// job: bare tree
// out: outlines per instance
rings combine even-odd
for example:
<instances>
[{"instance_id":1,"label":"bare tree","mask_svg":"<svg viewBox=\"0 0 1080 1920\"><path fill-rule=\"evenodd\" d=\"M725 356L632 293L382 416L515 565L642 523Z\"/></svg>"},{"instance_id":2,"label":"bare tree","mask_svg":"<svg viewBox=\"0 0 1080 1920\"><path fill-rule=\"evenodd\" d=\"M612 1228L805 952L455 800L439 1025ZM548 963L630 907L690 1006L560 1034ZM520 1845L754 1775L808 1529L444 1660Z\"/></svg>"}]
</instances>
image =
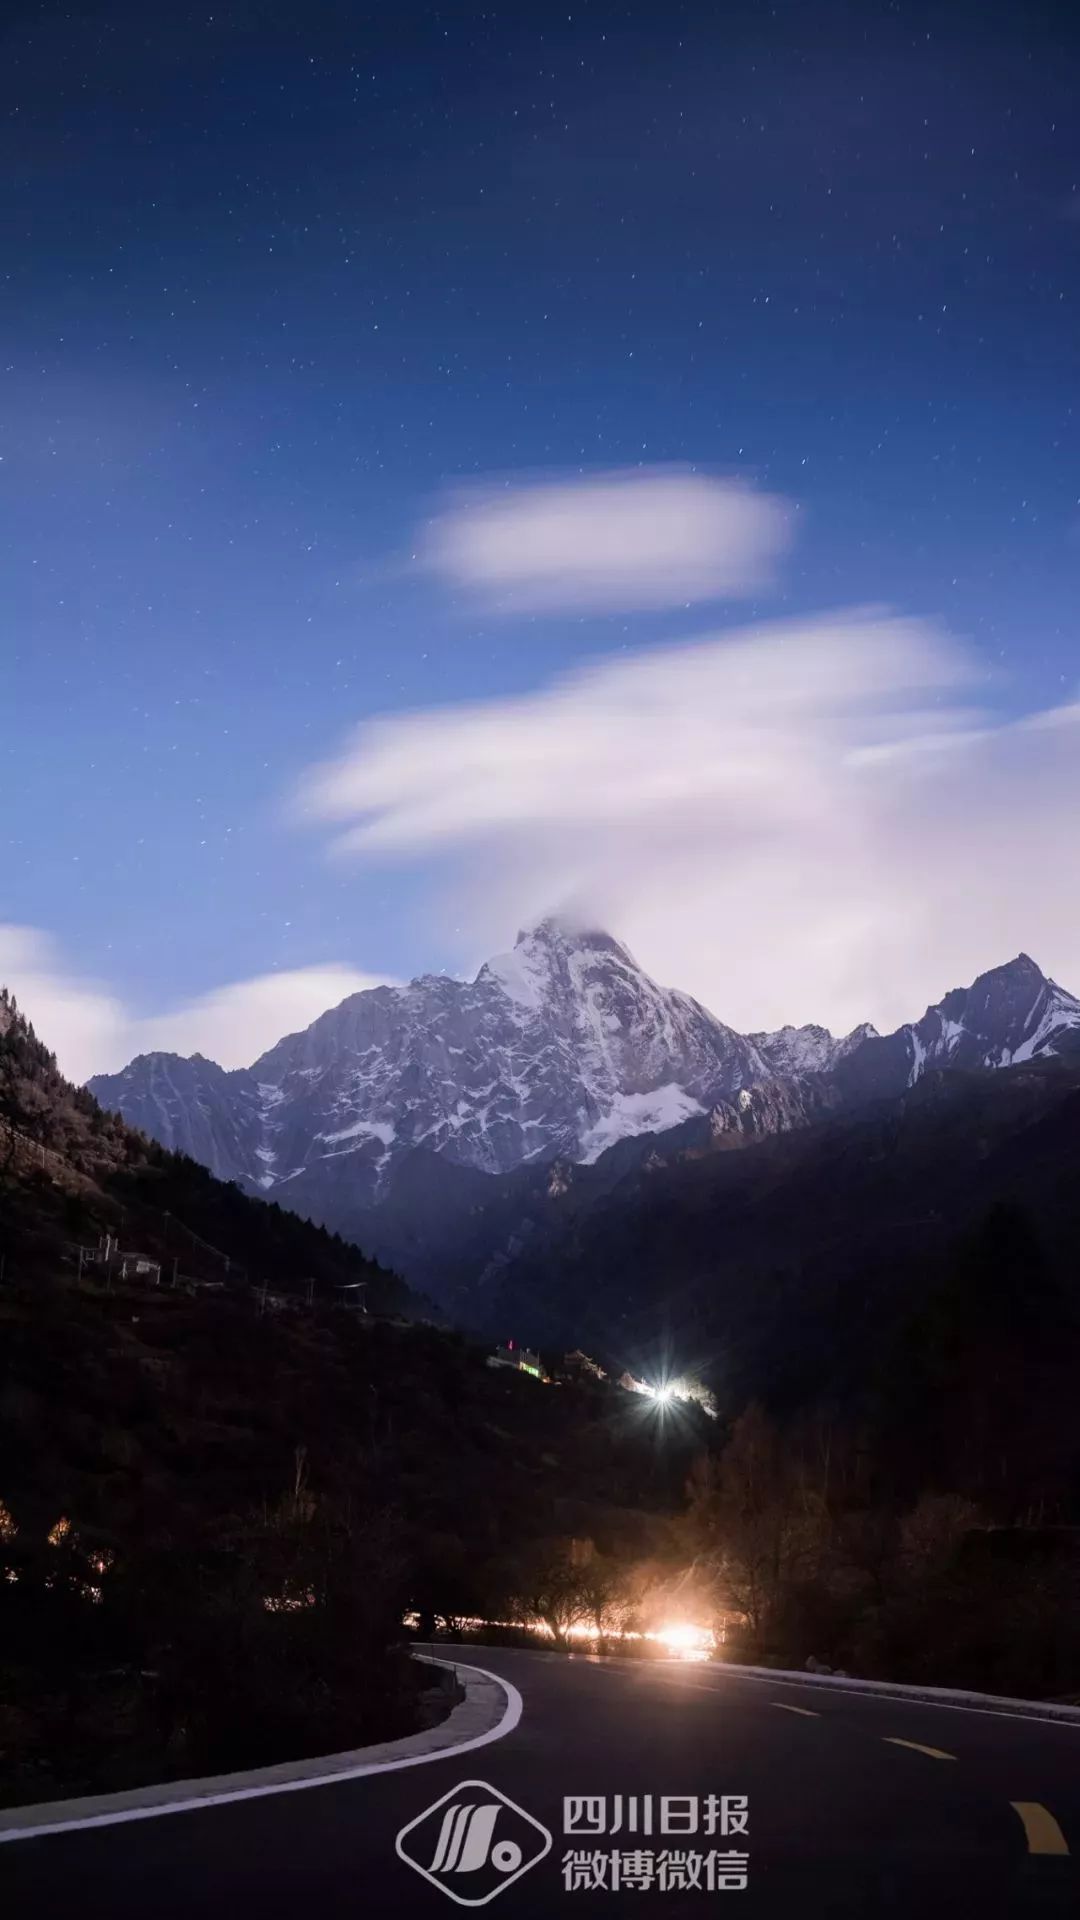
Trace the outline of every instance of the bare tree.
<instances>
[{"instance_id":1,"label":"bare tree","mask_svg":"<svg viewBox=\"0 0 1080 1920\"><path fill-rule=\"evenodd\" d=\"M527 1620L547 1628L557 1646L567 1647L573 1626L589 1618L591 1609L587 1569L576 1560L572 1543L560 1540L547 1540L526 1551L516 1566L511 1578L513 1604Z\"/></svg>"},{"instance_id":2,"label":"bare tree","mask_svg":"<svg viewBox=\"0 0 1080 1920\"><path fill-rule=\"evenodd\" d=\"M691 1518L706 1562L731 1608L743 1616L753 1642L763 1644L794 1581L808 1574L821 1547L827 1511L820 1490L797 1456L790 1454L777 1428L759 1406L751 1406L734 1424L730 1440L719 1460L701 1462L691 1482Z\"/></svg>"}]
</instances>

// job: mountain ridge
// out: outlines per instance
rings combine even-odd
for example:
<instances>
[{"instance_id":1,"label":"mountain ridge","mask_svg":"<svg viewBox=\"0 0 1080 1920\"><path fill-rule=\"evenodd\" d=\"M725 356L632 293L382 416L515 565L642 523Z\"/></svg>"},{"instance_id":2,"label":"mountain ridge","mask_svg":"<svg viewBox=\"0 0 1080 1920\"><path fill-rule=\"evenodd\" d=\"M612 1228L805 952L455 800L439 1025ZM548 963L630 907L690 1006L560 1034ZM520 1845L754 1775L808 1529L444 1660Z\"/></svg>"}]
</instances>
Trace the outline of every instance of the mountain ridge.
<instances>
[{"instance_id":1,"label":"mountain ridge","mask_svg":"<svg viewBox=\"0 0 1080 1920\"><path fill-rule=\"evenodd\" d=\"M514 948L485 962L470 982L427 973L405 986L382 986L355 993L261 1055L250 1067L227 1070L201 1056L142 1055L117 1074L89 1081L95 1097L163 1145L180 1148L224 1178L345 1232L357 1217L369 1223L396 1188L408 1155L501 1180L522 1167L592 1164L621 1142L679 1133L731 1147L807 1124L828 1112L899 1095L937 1066L986 1070L1080 1051L1080 1004L1023 954L950 991L920 1017L883 1036L866 1024L839 1038L817 1025L741 1035L687 994L657 985L614 935L548 918L520 933Z\"/></svg>"},{"instance_id":2,"label":"mountain ridge","mask_svg":"<svg viewBox=\"0 0 1080 1920\"><path fill-rule=\"evenodd\" d=\"M946 1265L953 1249L996 1209L1018 1209L1029 1222L1040 1248L1076 1300L1074 1247L1080 1226L1080 1196L1073 1171L1080 1139L1080 1053L1028 1061L993 1073L934 1066L900 1096L821 1113L809 1125L759 1138L747 1152L715 1152L704 1142L684 1141L620 1166L578 1170L558 1203L524 1209L529 1227L485 1262L458 1260L456 1312L486 1327L512 1326L534 1342L556 1342L570 1331L588 1346L631 1355L663 1338L684 1364L703 1354L749 1397L784 1393L797 1378L801 1391L860 1378L863 1337L911 1314L929 1277Z\"/></svg>"}]
</instances>

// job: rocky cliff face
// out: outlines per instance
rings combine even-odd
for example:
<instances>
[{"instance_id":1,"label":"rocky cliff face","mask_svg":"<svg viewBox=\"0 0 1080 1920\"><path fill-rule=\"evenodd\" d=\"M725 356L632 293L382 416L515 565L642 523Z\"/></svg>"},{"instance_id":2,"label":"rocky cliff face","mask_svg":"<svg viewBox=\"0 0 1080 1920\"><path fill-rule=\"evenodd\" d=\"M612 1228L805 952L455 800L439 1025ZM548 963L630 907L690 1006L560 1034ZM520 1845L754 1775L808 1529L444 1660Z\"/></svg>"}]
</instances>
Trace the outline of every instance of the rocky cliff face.
<instances>
[{"instance_id":1,"label":"rocky cliff face","mask_svg":"<svg viewBox=\"0 0 1080 1920\"><path fill-rule=\"evenodd\" d=\"M877 1037L875 1027L865 1022L844 1038L836 1039L828 1029L815 1024L798 1027L787 1025L773 1033L753 1033L747 1037L775 1077L781 1079L799 1078L807 1074L827 1072L870 1037Z\"/></svg>"},{"instance_id":2,"label":"rocky cliff face","mask_svg":"<svg viewBox=\"0 0 1080 1920\"><path fill-rule=\"evenodd\" d=\"M420 1147L487 1174L561 1156L587 1164L621 1137L668 1130L727 1096L771 1077L771 1064L753 1042L733 1032L687 995L657 986L619 943L604 932L573 930L550 920L521 935L512 951L488 962L471 983L429 974L402 988L383 987L351 996L304 1031L283 1040L245 1072L225 1073L208 1061L144 1055L121 1074L92 1081L97 1098L164 1143L188 1151L218 1172L288 1200L288 1185L317 1164L326 1183L338 1162L355 1198L376 1198L400 1156Z\"/></svg>"},{"instance_id":3,"label":"rocky cliff face","mask_svg":"<svg viewBox=\"0 0 1080 1920\"><path fill-rule=\"evenodd\" d=\"M248 1179L257 1186L265 1122L262 1101L255 1079L245 1070L228 1072L199 1054L188 1058L160 1052L136 1057L119 1075L97 1077L88 1084L103 1106L122 1115L129 1125L170 1148L187 1154L224 1180Z\"/></svg>"},{"instance_id":4,"label":"rocky cliff face","mask_svg":"<svg viewBox=\"0 0 1080 1920\"><path fill-rule=\"evenodd\" d=\"M381 988L353 996L262 1057L251 1070L267 1101L266 1180L287 1180L313 1158L349 1157L377 1183L401 1153L420 1147L489 1174L560 1155L588 1162L619 1137L664 1129L704 1109L714 1097L767 1077L768 1068L750 1043L724 1026L689 997L655 985L619 943L603 932L572 932L551 920L522 935L512 951L486 963L472 982L426 975L402 989Z\"/></svg>"},{"instance_id":5,"label":"rocky cliff face","mask_svg":"<svg viewBox=\"0 0 1080 1920\"><path fill-rule=\"evenodd\" d=\"M845 1099L853 1101L898 1094L932 1068L991 1069L1080 1052L1080 1002L1047 977L1028 955L1023 955L978 977L970 987L951 990L916 1022L904 1025L888 1036L873 1035L844 1053L832 1070Z\"/></svg>"}]
</instances>

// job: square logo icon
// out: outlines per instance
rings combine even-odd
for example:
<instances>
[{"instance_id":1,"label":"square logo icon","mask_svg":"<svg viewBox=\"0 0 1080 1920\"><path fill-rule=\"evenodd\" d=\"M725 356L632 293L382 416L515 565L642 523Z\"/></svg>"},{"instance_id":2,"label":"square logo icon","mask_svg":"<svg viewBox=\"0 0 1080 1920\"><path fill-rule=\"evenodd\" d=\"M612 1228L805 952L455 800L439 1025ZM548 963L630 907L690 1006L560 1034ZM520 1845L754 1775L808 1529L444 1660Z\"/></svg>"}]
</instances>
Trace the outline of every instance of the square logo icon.
<instances>
[{"instance_id":1,"label":"square logo icon","mask_svg":"<svg viewBox=\"0 0 1080 1920\"><path fill-rule=\"evenodd\" d=\"M484 1906L543 1859L553 1846L551 1832L489 1783L473 1780L459 1783L399 1831L395 1843L397 1855L460 1906Z\"/></svg>"}]
</instances>

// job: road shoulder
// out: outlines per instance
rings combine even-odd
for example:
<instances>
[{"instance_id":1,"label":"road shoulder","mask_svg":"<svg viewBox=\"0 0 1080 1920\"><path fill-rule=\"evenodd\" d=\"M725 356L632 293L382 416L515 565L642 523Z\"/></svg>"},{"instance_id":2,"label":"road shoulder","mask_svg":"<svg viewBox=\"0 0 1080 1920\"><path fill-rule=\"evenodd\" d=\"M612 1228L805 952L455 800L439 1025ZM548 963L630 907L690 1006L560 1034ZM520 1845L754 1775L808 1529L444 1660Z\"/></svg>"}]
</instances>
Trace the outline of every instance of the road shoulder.
<instances>
[{"instance_id":1,"label":"road shoulder","mask_svg":"<svg viewBox=\"0 0 1080 1920\"><path fill-rule=\"evenodd\" d=\"M428 1763L450 1755L470 1751L506 1736L519 1722L523 1708L522 1696L511 1683L484 1668L417 1655L427 1664L453 1668L466 1696L439 1725L405 1738L343 1753L199 1779L168 1782L115 1794L57 1800L0 1811L0 1843L188 1811L283 1792L291 1792Z\"/></svg>"}]
</instances>

